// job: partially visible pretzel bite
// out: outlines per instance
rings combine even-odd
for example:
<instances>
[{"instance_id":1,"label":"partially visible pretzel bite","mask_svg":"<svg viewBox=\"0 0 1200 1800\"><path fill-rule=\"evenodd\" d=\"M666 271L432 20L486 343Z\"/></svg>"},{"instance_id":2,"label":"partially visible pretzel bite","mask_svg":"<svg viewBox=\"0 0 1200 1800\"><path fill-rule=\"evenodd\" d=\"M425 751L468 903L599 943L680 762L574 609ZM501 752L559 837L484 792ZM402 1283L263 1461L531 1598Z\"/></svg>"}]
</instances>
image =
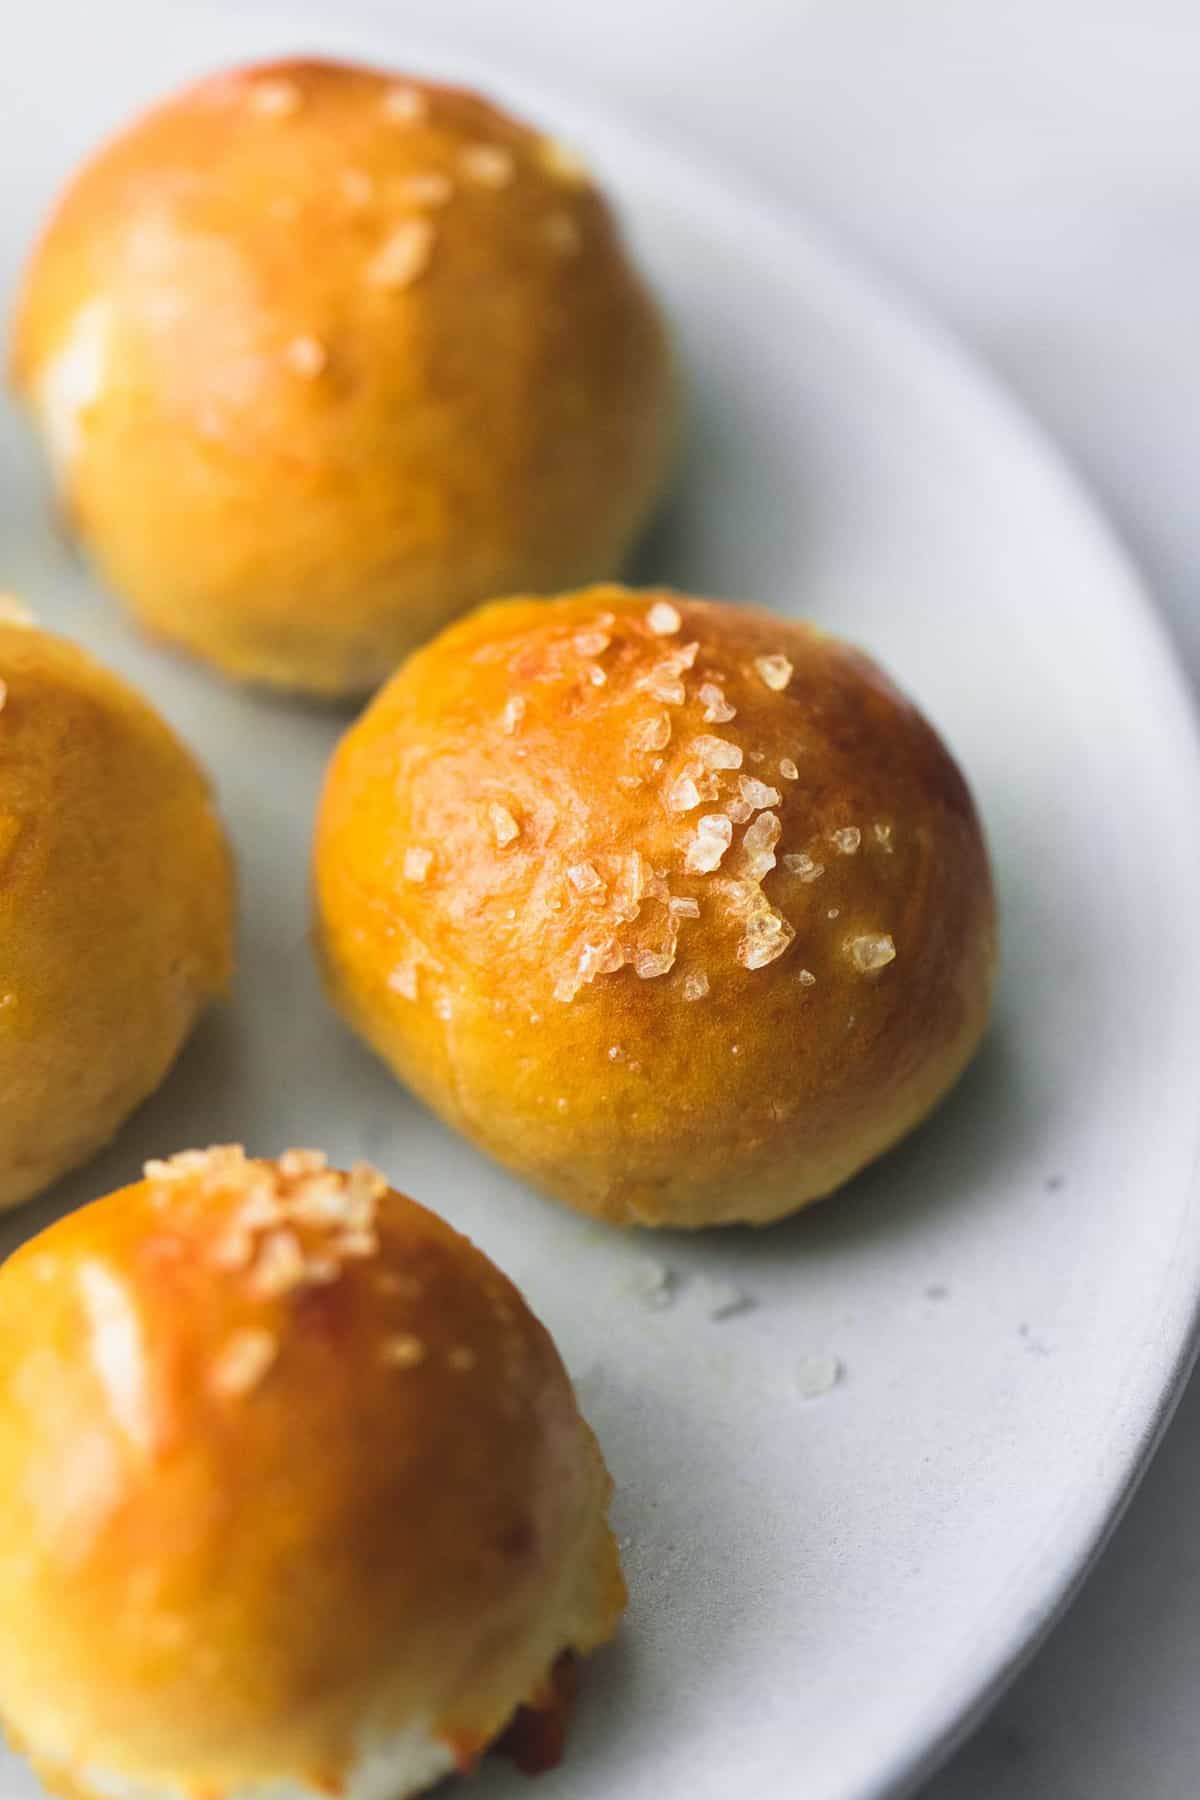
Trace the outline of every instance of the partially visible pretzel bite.
<instances>
[{"instance_id":1,"label":"partially visible pretzel bite","mask_svg":"<svg viewBox=\"0 0 1200 1800\"><path fill-rule=\"evenodd\" d=\"M582 1209L617 1221L680 1226L773 1219L833 1190L922 1119L962 1070L987 1022L995 952L993 893L982 833L964 780L932 728L866 657L817 630L755 609L672 594L599 587L549 603L513 601L482 609L411 659L345 737L329 771L316 837L315 866L319 950L334 1000L392 1067L448 1121L534 1184Z\"/></svg>"},{"instance_id":2,"label":"partially visible pretzel bite","mask_svg":"<svg viewBox=\"0 0 1200 1800\"><path fill-rule=\"evenodd\" d=\"M233 889L231 855L206 776L183 743L143 696L73 643L37 628L16 603L0 597L0 1210L27 1200L98 1150L164 1077L200 1014L229 983L233 950Z\"/></svg>"},{"instance_id":3,"label":"partially visible pretzel bite","mask_svg":"<svg viewBox=\"0 0 1200 1800\"><path fill-rule=\"evenodd\" d=\"M562 1655L589 1650L613 1633L625 1597L607 1515L608 1475L550 1339L510 1282L469 1242L362 1164L343 1174L309 1150L256 1161L227 1146L147 1164L147 1179L67 1218L24 1247L0 1271L0 1713L51 1789L79 1800L290 1800L404 1800L456 1767L468 1768L507 1727L516 1755L552 1757L562 1732Z\"/></svg>"}]
</instances>

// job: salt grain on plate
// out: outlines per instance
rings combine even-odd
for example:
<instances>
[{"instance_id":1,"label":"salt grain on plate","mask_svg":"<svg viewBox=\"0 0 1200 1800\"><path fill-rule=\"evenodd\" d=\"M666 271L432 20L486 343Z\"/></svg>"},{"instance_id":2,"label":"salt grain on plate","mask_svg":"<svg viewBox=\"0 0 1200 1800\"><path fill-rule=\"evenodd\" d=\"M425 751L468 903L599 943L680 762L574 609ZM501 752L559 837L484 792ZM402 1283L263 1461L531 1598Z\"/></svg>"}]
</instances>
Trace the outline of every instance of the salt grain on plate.
<instances>
[{"instance_id":1,"label":"salt grain on plate","mask_svg":"<svg viewBox=\"0 0 1200 1800\"><path fill-rule=\"evenodd\" d=\"M754 1308L756 1303L753 1297L729 1281L712 1278L703 1278L700 1284L700 1296L705 1311L710 1320L719 1321Z\"/></svg>"},{"instance_id":2,"label":"salt grain on plate","mask_svg":"<svg viewBox=\"0 0 1200 1800\"><path fill-rule=\"evenodd\" d=\"M631 1282L631 1291L648 1307L660 1310L668 1308L674 1303L676 1278L672 1270L666 1265L654 1259L647 1258L641 1262Z\"/></svg>"},{"instance_id":3,"label":"salt grain on plate","mask_svg":"<svg viewBox=\"0 0 1200 1800\"><path fill-rule=\"evenodd\" d=\"M840 1359L831 1353L818 1353L803 1357L796 1367L796 1386L801 1399L807 1401L819 1398L827 1394L837 1385L843 1372Z\"/></svg>"}]
</instances>

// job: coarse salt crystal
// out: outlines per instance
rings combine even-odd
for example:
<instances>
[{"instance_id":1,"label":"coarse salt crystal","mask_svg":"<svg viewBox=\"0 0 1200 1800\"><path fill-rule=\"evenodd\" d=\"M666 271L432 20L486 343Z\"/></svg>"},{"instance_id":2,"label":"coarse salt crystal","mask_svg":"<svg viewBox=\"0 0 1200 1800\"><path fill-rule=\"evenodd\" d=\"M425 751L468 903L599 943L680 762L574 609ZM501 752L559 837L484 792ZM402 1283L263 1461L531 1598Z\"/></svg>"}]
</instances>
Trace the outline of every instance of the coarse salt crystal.
<instances>
[{"instance_id":1,"label":"coarse salt crystal","mask_svg":"<svg viewBox=\"0 0 1200 1800\"><path fill-rule=\"evenodd\" d=\"M669 602L660 600L652 605L646 615L646 625L652 633L659 636L672 635L678 632L682 625L682 616L676 607Z\"/></svg>"},{"instance_id":2,"label":"coarse salt crystal","mask_svg":"<svg viewBox=\"0 0 1200 1800\"><path fill-rule=\"evenodd\" d=\"M721 723L731 721L736 715L736 708L729 703L722 689L713 682L704 682L699 689L699 698L703 705L705 723Z\"/></svg>"},{"instance_id":3,"label":"coarse salt crystal","mask_svg":"<svg viewBox=\"0 0 1200 1800\"><path fill-rule=\"evenodd\" d=\"M299 88L294 82L284 79L270 79L256 82L251 90L250 103L252 110L261 117L278 118L294 115L301 106L303 97Z\"/></svg>"},{"instance_id":4,"label":"coarse salt crystal","mask_svg":"<svg viewBox=\"0 0 1200 1800\"><path fill-rule=\"evenodd\" d=\"M733 828L730 819L723 814L711 814L700 817L695 836L688 846L685 859L685 867L689 872L708 873L718 868L732 841Z\"/></svg>"},{"instance_id":5,"label":"coarse salt crystal","mask_svg":"<svg viewBox=\"0 0 1200 1800\"><path fill-rule=\"evenodd\" d=\"M510 810L498 801L489 804L489 819L494 840L499 847L503 848L519 836L520 826Z\"/></svg>"},{"instance_id":6,"label":"coarse salt crystal","mask_svg":"<svg viewBox=\"0 0 1200 1800\"><path fill-rule=\"evenodd\" d=\"M515 695L508 699L501 715L502 728L507 735L514 735L527 711L527 702L523 696Z\"/></svg>"},{"instance_id":7,"label":"coarse salt crystal","mask_svg":"<svg viewBox=\"0 0 1200 1800\"><path fill-rule=\"evenodd\" d=\"M605 891L605 882L591 862L584 862L567 867L567 878L578 893L583 894L599 893Z\"/></svg>"},{"instance_id":8,"label":"coarse salt crystal","mask_svg":"<svg viewBox=\"0 0 1200 1800\"><path fill-rule=\"evenodd\" d=\"M430 170L411 175L402 182L399 189L401 196L410 203L419 206L441 206L447 204L453 196L455 186L449 176L440 171Z\"/></svg>"},{"instance_id":9,"label":"coarse salt crystal","mask_svg":"<svg viewBox=\"0 0 1200 1800\"><path fill-rule=\"evenodd\" d=\"M583 657L594 657L602 654L612 644L611 634L606 631L593 629L576 634L573 640L575 650Z\"/></svg>"},{"instance_id":10,"label":"coarse salt crystal","mask_svg":"<svg viewBox=\"0 0 1200 1800\"><path fill-rule=\"evenodd\" d=\"M210 1374L211 1387L219 1394L235 1397L250 1393L263 1379L278 1355L278 1342L271 1332L263 1329L248 1328L233 1333L226 1342L213 1365Z\"/></svg>"},{"instance_id":11,"label":"coarse salt crystal","mask_svg":"<svg viewBox=\"0 0 1200 1800\"><path fill-rule=\"evenodd\" d=\"M408 84L395 84L387 89L382 100L382 110L389 121L396 124L414 124L425 118L428 109L425 95L419 88Z\"/></svg>"},{"instance_id":12,"label":"coarse salt crystal","mask_svg":"<svg viewBox=\"0 0 1200 1800\"><path fill-rule=\"evenodd\" d=\"M743 837L742 844L745 855L745 873L748 880L761 882L764 876L775 867L776 861L774 850L781 834L781 822L775 813L768 811L762 813L747 827Z\"/></svg>"},{"instance_id":13,"label":"coarse salt crystal","mask_svg":"<svg viewBox=\"0 0 1200 1800\"><path fill-rule=\"evenodd\" d=\"M633 750L640 752L656 752L666 748L670 740L672 727L669 715L664 712L653 715L634 726L630 739Z\"/></svg>"},{"instance_id":14,"label":"coarse salt crystal","mask_svg":"<svg viewBox=\"0 0 1200 1800\"><path fill-rule=\"evenodd\" d=\"M858 827L850 826L833 830L830 834L830 840L839 853L847 855L858 853L861 842L861 832Z\"/></svg>"},{"instance_id":15,"label":"coarse salt crystal","mask_svg":"<svg viewBox=\"0 0 1200 1800\"><path fill-rule=\"evenodd\" d=\"M753 810L759 810L779 804L782 798L781 791L752 776L742 775L739 782L739 789L742 800Z\"/></svg>"},{"instance_id":16,"label":"coarse salt crystal","mask_svg":"<svg viewBox=\"0 0 1200 1800\"><path fill-rule=\"evenodd\" d=\"M715 735L701 734L694 739L691 748L707 768L715 770L735 770L741 767L743 756L741 747Z\"/></svg>"},{"instance_id":17,"label":"coarse salt crystal","mask_svg":"<svg viewBox=\"0 0 1200 1800\"><path fill-rule=\"evenodd\" d=\"M415 846L407 848L403 861L403 873L406 880L416 883L424 882L428 874L432 861L432 852L425 848Z\"/></svg>"},{"instance_id":18,"label":"coarse salt crystal","mask_svg":"<svg viewBox=\"0 0 1200 1800\"><path fill-rule=\"evenodd\" d=\"M701 794L692 775L685 771L672 782L665 797L665 803L668 809L675 812L685 812L694 809L701 801Z\"/></svg>"},{"instance_id":19,"label":"coarse salt crystal","mask_svg":"<svg viewBox=\"0 0 1200 1800\"><path fill-rule=\"evenodd\" d=\"M787 687L793 675L793 666L788 658L781 654L773 654L755 658L754 666L762 681L770 688L776 691L781 691Z\"/></svg>"},{"instance_id":20,"label":"coarse salt crystal","mask_svg":"<svg viewBox=\"0 0 1200 1800\"><path fill-rule=\"evenodd\" d=\"M686 1001L693 1002L705 997L710 990L710 984L706 973L702 970L694 970L687 973L684 977L682 988L683 997Z\"/></svg>"},{"instance_id":21,"label":"coarse salt crystal","mask_svg":"<svg viewBox=\"0 0 1200 1800\"><path fill-rule=\"evenodd\" d=\"M785 757L780 760L778 765L781 777L790 781L798 780L799 772L797 764L790 758Z\"/></svg>"},{"instance_id":22,"label":"coarse salt crystal","mask_svg":"<svg viewBox=\"0 0 1200 1800\"><path fill-rule=\"evenodd\" d=\"M754 970L765 966L783 954L794 940L795 931L775 909L767 908L753 914L745 921L743 934L736 951L739 962L748 969Z\"/></svg>"},{"instance_id":23,"label":"coarse salt crystal","mask_svg":"<svg viewBox=\"0 0 1200 1800\"><path fill-rule=\"evenodd\" d=\"M870 972L883 967L896 958L895 942L889 933L860 934L849 941L848 949L851 959L861 972Z\"/></svg>"},{"instance_id":24,"label":"coarse salt crystal","mask_svg":"<svg viewBox=\"0 0 1200 1800\"><path fill-rule=\"evenodd\" d=\"M466 145L459 154L459 165L464 175L470 180L482 186L499 190L511 183L515 174L515 160L511 151L504 146L488 144Z\"/></svg>"},{"instance_id":25,"label":"coarse salt crystal","mask_svg":"<svg viewBox=\"0 0 1200 1800\"><path fill-rule=\"evenodd\" d=\"M409 285L423 273L431 257L435 235L433 224L425 218L412 218L395 227L368 262L366 270L367 280L374 286L384 290L397 290Z\"/></svg>"},{"instance_id":26,"label":"coarse salt crystal","mask_svg":"<svg viewBox=\"0 0 1200 1800\"><path fill-rule=\"evenodd\" d=\"M426 1347L422 1340L410 1333L400 1333L387 1338L380 1344L380 1358L386 1365L399 1369L411 1369L423 1362L427 1354Z\"/></svg>"}]
</instances>

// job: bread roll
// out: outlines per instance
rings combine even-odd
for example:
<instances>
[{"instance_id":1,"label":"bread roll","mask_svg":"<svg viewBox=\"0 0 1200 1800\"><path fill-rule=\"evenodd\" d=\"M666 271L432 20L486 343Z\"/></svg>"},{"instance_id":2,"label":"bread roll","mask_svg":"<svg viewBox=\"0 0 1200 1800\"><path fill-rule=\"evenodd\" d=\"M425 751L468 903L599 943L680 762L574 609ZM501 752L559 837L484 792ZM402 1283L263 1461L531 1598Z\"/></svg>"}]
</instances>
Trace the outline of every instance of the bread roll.
<instances>
[{"instance_id":1,"label":"bread roll","mask_svg":"<svg viewBox=\"0 0 1200 1800\"><path fill-rule=\"evenodd\" d=\"M67 187L32 258L16 313L12 374L42 431L74 526L101 573L147 628L238 676L328 695L366 690L389 675L400 657L463 609L502 592L545 591L614 573L662 489L676 424L671 361L662 322L597 187L564 148L476 95L359 66L299 60L223 72L168 99L99 151Z\"/></svg>"},{"instance_id":2,"label":"bread roll","mask_svg":"<svg viewBox=\"0 0 1200 1800\"><path fill-rule=\"evenodd\" d=\"M607 1519L608 1476L550 1339L513 1287L475 1247L363 1164L341 1175L311 1151L258 1162L226 1147L147 1164L147 1180L102 1199L27 1244L0 1270L0 1712L50 1788L79 1800L290 1800L400 1800L475 1759L522 1705L554 1707L550 1672L564 1651L586 1651L612 1634L625 1597Z\"/></svg>"},{"instance_id":3,"label":"bread roll","mask_svg":"<svg viewBox=\"0 0 1200 1800\"><path fill-rule=\"evenodd\" d=\"M995 952L993 893L980 825L963 777L931 727L866 657L820 631L755 609L676 595L597 588L548 603L517 600L479 610L408 661L344 738L328 773L314 848L318 944L332 998L393 1069L447 1121L531 1183L583 1210L617 1222L690 1227L737 1221L765 1223L831 1192L920 1121L960 1074L986 1026Z\"/></svg>"},{"instance_id":4,"label":"bread roll","mask_svg":"<svg viewBox=\"0 0 1200 1800\"><path fill-rule=\"evenodd\" d=\"M0 610L0 1209L22 1202L89 1156L112 1136L132 1109L160 1083L204 1006L227 985L231 970L233 919L231 860L205 777L184 745L140 696L74 645L18 622L9 608Z\"/></svg>"}]
</instances>

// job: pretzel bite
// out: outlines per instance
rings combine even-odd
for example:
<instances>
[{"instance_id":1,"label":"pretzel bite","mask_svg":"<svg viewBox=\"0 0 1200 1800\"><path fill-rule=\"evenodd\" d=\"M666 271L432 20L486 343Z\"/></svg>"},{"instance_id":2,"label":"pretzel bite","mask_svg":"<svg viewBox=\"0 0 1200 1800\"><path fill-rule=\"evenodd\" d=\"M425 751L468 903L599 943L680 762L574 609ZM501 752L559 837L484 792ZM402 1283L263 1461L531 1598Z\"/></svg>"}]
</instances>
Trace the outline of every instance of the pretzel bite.
<instances>
[{"instance_id":1,"label":"pretzel bite","mask_svg":"<svg viewBox=\"0 0 1200 1800\"><path fill-rule=\"evenodd\" d=\"M616 1221L677 1227L775 1219L836 1188L920 1121L960 1074L986 1026L995 958L993 889L981 829L964 780L932 728L868 658L816 629L755 609L671 594L596 588L547 603L516 600L479 610L408 661L344 738L328 773L315 842L318 947L333 1000L394 1070L446 1120L531 1183L585 1211Z\"/></svg>"},{"instance_id":2,"label":"pretzel bite","mask_svg":"<svg viewBox=\"0 0 1200 1800\"><path fill-rule=\"evenodd\" d=\"M220 73L164 101L103 148L71 180L26 271L13 337L12 376L41 430L71 521L102 575L147 628L238 676L328 695L366 690L389 675L400 657L467 607L503 592L548 590L613 574L662 490L675 435L675 385L665 330L600 190L563 147L476 94L350 64L295 60Z\"/></svg>"}]
</instances>

